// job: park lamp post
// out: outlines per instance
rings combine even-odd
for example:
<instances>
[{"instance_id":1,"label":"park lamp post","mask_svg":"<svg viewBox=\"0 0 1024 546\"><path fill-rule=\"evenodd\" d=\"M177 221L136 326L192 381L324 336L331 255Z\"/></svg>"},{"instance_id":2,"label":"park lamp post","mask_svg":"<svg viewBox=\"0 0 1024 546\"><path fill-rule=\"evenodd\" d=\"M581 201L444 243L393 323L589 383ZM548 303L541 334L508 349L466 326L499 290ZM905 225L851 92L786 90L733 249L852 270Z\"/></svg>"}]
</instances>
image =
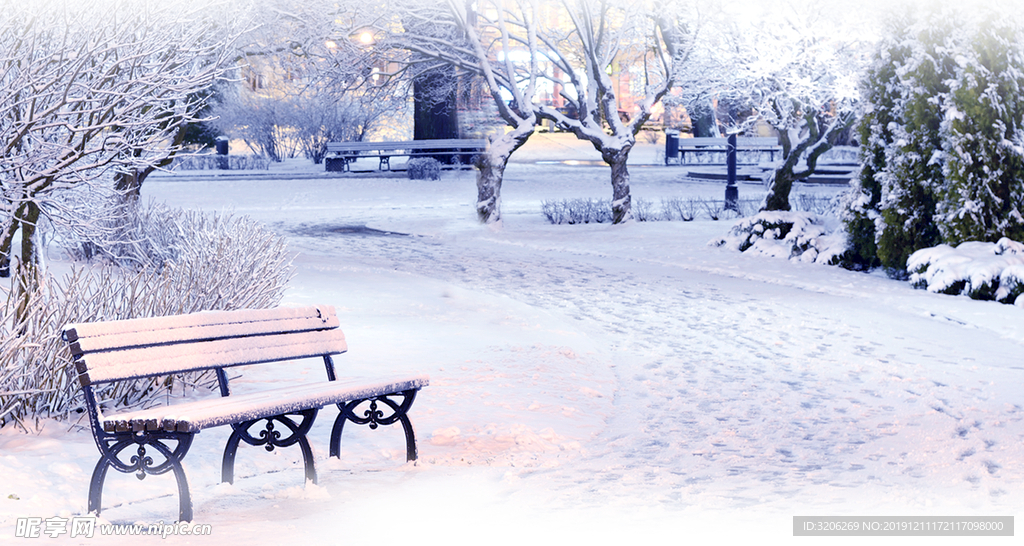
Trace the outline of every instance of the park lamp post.
<instances>
[{"instance_id":1,"label":"park lamp post","mask_svg":"<svg viewBox=\"0 0 1024 546\"><path fill-rule=\"evenodd\" d=\"M349 41L353 43L358 48L365 51L369 50L377 44L378 39L374 31L368 28L364 28L351 33L348 37ZM383 67L373 66L368 73L372 81L375 86L380 78Z\"/></svg>"},{"instance_id":2,"label":"park lamp post","mask_svg":"<svg viewBox=\"0 0 1024 546\"><path fill-rule=\"evenodd\" d=\"M737 154L737 135L735 132L729 134L727 138L727 149L726 153L727 173L727 184L725 190L724 209L729 210L738 211L738 187L736 186L737 172L736 156Z\"/></svg>"}]
</instances>

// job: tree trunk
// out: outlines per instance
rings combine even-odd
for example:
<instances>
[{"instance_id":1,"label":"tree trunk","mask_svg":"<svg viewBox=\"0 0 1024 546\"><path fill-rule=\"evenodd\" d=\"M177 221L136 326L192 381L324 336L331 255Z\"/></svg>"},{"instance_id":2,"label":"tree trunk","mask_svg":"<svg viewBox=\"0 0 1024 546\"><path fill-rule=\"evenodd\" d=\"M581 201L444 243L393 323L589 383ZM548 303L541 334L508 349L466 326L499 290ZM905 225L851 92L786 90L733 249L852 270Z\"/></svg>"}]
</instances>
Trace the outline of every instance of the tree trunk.
<instances>
[{"instance_id":1,"label":"tree trunk","mask_svg":"<svg viewBox=\"0 0 1024 546\"><path fill-rule=\"evenodd\" d=\"M692 132L695 137L714 137L716 134L716 127L717 123L713 111L708 110L706 111L698 111L691 116L691 122Z\"/></svg>"},{"instance_id":2,"label":"tree trunk","mask_svg":"<svg viewBox=\"0 0 1024 546\"><path fill-rule=\"evenodd\" d=\"M11 221L10 225L6 228L3 234L3 239L0 243L0 277L7 278L11 276L11 268L13 244L14 236L21 225L15 216Z\"/></svg>"},{"instance_id":3,"label":"tree trunk","mask_svg":"<svg viewBox=\"0 0 1024 546\"><path fill-rule=\"evenodd\" d=\"M453 82L457 76L453 68L447 67L435 70L414 80L414 140L447 139L459 139L458 115L455 88ZM441 154L433 157L442 163L454 162L457 156L452 154Z\"/></svg>"},{"instance_id":4,"label":"tree trunk","mask_svg":"<svg viewBox=\"0 0 1024 546\"><path fill-rule=\"evenodd\" d=\"M613 224L620 224L632 220L630 186L630 182L627 164L628 155L632 146L631 144L621 148L615 149L606 148L602 150L602 158L611 168L611 181L613 193L612 202L612 208Z\"/></svg>"},{"instance_id":5,"label":"tree trunk","mask_svg":"<svg viewBox=\"0 0 1024 546\"><path fill-rule=\"evenodd\" d=\"M16 274L19 278L17 299L16 318L20 324L26 317L32 295L39 286L39 262L36 232L41 210L34 201L27 201L19 209L19 217L16 221L20 224L22 234L21 251L21 257Z\"/></svg>"},{"instance_id":6,"label":"tree trunk","mask_svg":"<svg viewBox=\"0 0 1024 546\"><path fill-rule=\"evenodd\" d=\"M477 212L479 220L484 224L498 224L501 220L501 199L500 194L504 170L512 153L526 143L536 126L536 117L530 117L511 132L492 138L487 150L480 155L477 161L477 183L478 193Z\"/></svg>"},{"instance_id":7,"label":"tree trunk","mask_svg":"<svg viewBox=\"0 0 1024 546\"><path fill-rule=\"evenodd\" d=\"M141 193L141 188L145 179L157 169L166 167L172 164L176 156L177 148L184 143L188 130L188 125L180 125L176 131L172 141L174 148L167 156L154 164L141 169L134 168L126 172L117 172L114 177L115 188L123 197L123 202L137 202ZM141 157L143 150L135 148L132 152L133 157Z\"/></svg>"},{"instance_id":8,"label":"tree trunk","mask_svg":"<svg viewBox=\"0 0 1024 546\"><path fill-rule=\"evenodd\" d=\"M21 249L21 262L20 267L36 267L39 263L36 232L37 234L37 226L41 213L38 204L33 201L26 201L20 221L22 234Z\"/></svg>"},{"instance_id":9,"label":"tree trunk","mask_svg":"<svg viewBox=\"0 0 1024 546\"><path fill-rule=\"evenodd\" d=\"M761 208L762 211L791 211L789 197L794 181L806 179L815 173L818 159L835 145L836 140L842 132L852 125L854 118L853 112L845 112L833 119L825 119L820 111L808 108L803 117L803 128L808 132L794 144L794 137L789 130L779 130L779 137L783 152L781 164L776 168L768 185L768 193ZM799 159L806 154L806 165L803 170L797 171Z\"/></svg>"},{"instance_id":10,"label":"tree trunk","mask_svg":"<svg viewBox=\"0 0 1024 546\"><path fill-rule=\"evenodd\" d=\"M10 225L3 234L3 239L0 243L0 277L11 277L11 266L15 249L13 245L15 235L21 230L22 239L17 266L19 270L26 267L33 267L38 264L38 255L35 246L36 225L41 213L37 203L31 201L24 201L15 209Z\"/></svg>"},{"instance_id":11,"label":"tree trunk","mask_svg":"<svg viewBox=\"0 0 1024 546\"><path fill-rule=\"evenodd\" d=\"M489 151L485 151L478 160L477 186L478 190L477 215L482 224L498 224L501 220L501 198L500 194L503 177L503 172L507 163L508 156L503 154L493 154Z\"/></svg>"},{"instance_id":12,"label":"tree trunk","mask_svg":"<svg viewBox=\"0 0 1024 546\"><path fill-rule=\"evenodd\" d=\"M456 96L451 82L455 77L454 70L438 69L417 78L414 82L414 140L441 139L447 139L458 138L458 122Z\"/></svg>"},{"instance_id":13,"label":"tree trunk","mask_svg":"<svg viewBox=\"0 0 1024 546\"><path fill-rule=\"evenodd\" d=\"M128 172L117 172L114 178L115 188L125 202L137 201L140 195L142 180L140 180L142 173L137 169L133 169Z\"/></svg>"},{"instance_id":14,"label":"tree trunk","mask_svg":"<svg viewBox=\"0 0 1024 546\"><path fill-rule=\"evenodd\" d=\"M793 168L788 163L776 169L772 175L768 185L768 192L760 210L765 211L788 211L792 209L788 199L794 180Z\"/></svg>"}]
</instances>

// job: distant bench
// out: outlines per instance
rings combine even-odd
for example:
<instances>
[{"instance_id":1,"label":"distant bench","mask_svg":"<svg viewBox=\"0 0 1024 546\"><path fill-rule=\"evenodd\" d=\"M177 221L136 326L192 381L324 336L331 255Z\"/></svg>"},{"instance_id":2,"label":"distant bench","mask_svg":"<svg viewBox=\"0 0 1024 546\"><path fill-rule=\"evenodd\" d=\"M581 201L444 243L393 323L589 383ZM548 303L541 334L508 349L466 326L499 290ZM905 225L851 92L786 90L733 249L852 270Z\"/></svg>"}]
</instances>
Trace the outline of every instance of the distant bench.
<instances>
[{"instance_id":1,"label":"distant bench","mask_svg":"<svg viewBox=\"0 0 1024 546\"><path fill-rule=\"evenodd\" d=\"M697 137L699 138L666 138L665 165L671 164L671 160L680 165L687 164L686 157L688 152L692 156L699 154L714 153L724 154L728 151L727 138L720 138ZM781 147L778 143L778 139L774 137L737 137L737 152L766 152L770 155L770 159L774 161L775 153L781 153ZM724 158L721 163L725 163Z\"/></svg>"},{"instance_id":2,"label":"distant bench","mask_svg":"<svg viewBox=\"0 0 1024 546\"><path fill-rule=\"evenodd\" d=\"M240 441L269 450L298 444L303 456L306 479L317 483L313 455L307 435L320 408L334 403L340 410L329 439L331 456L340 457L341 434L346 421L376 427L401 422L406 436L407 461L417 459L414 431L407 415L418 391L429 384L427 376L406 376L367 381L337 380L332 356L346 352L347 344L332 306L196 313L184 315L68 325L64 331L80 379L93 433L101 455L92 475L88 504L89 512L100 513L102 488L108 469L137 474L138 479L173 471L179 492L179 522L192 520L192 503L182 463L196 433L215 426L230 425L234 430L226 444L222 464L222 482L233 483L234 461ZM222 396L194 401L106 415L97 399L106 384L208 369L215 370ZM231 393L225 367L287 361L322 356L328 379L242 394ZM298 375L281 370L282 379ZM369 410L356 412L359 405L368 404Z\"/></svg>"},{"instance_id":3,"label":"distant bench","mask_svg":"<svg viewBox=\"0 0 1024 546\"><path fill-rule=\"evenodd\" d=\"M349 171L349 164L361 157L370 157L379 159L379 170L391 170L390 157L403 156L412 158L422 157L446 156L450 159L455 156L470 156L462 163L472 163L478 155L486 149L488 141L481 139L434 139L426 140L379 142L333 142L326 145L327 156L325 162L327 171Z\"/></svg>"}]
</instances>

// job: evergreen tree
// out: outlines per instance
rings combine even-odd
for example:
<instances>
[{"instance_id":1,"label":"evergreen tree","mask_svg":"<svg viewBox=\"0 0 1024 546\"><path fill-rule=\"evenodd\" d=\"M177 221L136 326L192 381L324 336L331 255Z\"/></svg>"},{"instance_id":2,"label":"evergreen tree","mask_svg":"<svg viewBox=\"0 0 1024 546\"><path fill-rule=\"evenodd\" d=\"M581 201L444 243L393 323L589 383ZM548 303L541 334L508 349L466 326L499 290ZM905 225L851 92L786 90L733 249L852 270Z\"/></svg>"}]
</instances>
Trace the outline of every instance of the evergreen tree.
<instances>
[{"instance_id":1,"label":"evergreen tree","mask_svg":"<svg viewBox=\"0 0 1024 546\"><path fill-rule=\"evenodd\" d=\"M861 174L847 200L844 221L850 237L852 262L859 267L882 265L896 273L905 273L907 257L917 250L945 243L953 245L966 241L1024 240L1024 77L1024 35L1019 24L1007 16L990 17L984 25L965 15L942 10L931 12L917 22L907 17L894 20L880 45L864 83L865 112L859 127L862 143Z\"/></svg>"},{"instance_id":2,"label":"evergreen tree","mask_svg":"<svg viewBox=\"0 0 1024 546\"><path fill-rule=\"evenodd\" d=\"M886 149L885 169L877 176L881 186L880 210L884 225L878 238L878 256L883 266L896 271L905 270L907 259L914 251L941 244L940 232L934 222L937 194L944 183L941 126L943 117L942 104L949 91L949 81L955 76L957 65L952 55L959 49L956 44L959 34L956 19L933 15L915 28L906 62L896 70L900 78L898 105L894 122L890 123L894 140Z\"/></svg>"},{"instance_id":3,"label":"evergreen tree","mask_svg":"<svg viewBox=\"0 0 1024 546\"><path fill-rule=\"evenodd\" d=\"M880 266L876 230L881 227L880 204L882 192L877 176L886 170L886 150L896 141L893 132L900 92L900 83L896 68L905 64L910 54L910 49L905 42L909 36L909 23L904 17L890 22L887 36L880 42L873 61L866 71L861 91L863 113L856 127L861 144L860 152L861 170L859 176L851 181L852 191L847 194L848 202L843 211L843 220L849 235L850 249L848 266L860 269Z\"/></svg>"},{"instance_id":4,"label":"evergreen tree","mask_svg":"<svg viewBox=\"0 0 1024 546\"><path fill-rule=\"evenodd\" d=\"M971 43L969 54L958 56L958 75L952 83L946 106L942 131L945 155L945 184L941 192L937 219L945 242L955 245L968 240L994 242L1003 237L1024 242L1024 158L1013 142L1021 132L1024 119L1024 55L1021 48L1023 34L1013 23L992 20L981 26Z\"/></svg>"},{"instance_id":5,"label":"evergreen tree","mask_svg":"<svg viewBox=\"0 0 1024 546\"><path fill-rule=\"evenodd\" d=\"M939 244L942 238L933 218L936 212L937 194L943 183L943 142L941 131L944 99L949 93L949 83L956 75L957 64L954 57L962 32L958 19L933 11L920 22L905 18L894 21L889 30L889 36L882 41L865 83L866 111L859 129L863 141L862 172L845 218L858 262L864 265L881 265L893 272L904 272L907 259L914 251Z\"/></svg>"}]
</instances>

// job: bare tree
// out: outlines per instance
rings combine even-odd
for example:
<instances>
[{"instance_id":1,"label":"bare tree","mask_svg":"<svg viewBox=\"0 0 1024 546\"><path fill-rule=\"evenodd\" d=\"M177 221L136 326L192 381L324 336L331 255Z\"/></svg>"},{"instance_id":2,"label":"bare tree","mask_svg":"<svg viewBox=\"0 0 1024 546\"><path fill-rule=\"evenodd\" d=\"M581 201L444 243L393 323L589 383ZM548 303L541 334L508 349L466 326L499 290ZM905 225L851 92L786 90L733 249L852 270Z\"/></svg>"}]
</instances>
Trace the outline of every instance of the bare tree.
<instances>
[{"instance_id":1,"label":"bare tree","mask_svg":"<svg viewBox=\"0 0 1024 546\"><path fill-rule=\"evenodd\" d=\"M327 142L341 140L360 140L368 133L394 119L405 109L405 89L394 90L398 82L382 76L378 66L382 61L370 45L375 38L367 32L379 16L374 13L382 6L350 1L299 1L258 0L249 8L252 18L262 21L236 40L236 68L232 73L232 80L218 86L210 126L216 130L242 139L253 152L277 162L302 152L316 163L322 162Z\"/></svg>"},{"instance_id":2,"label":"bare tree","mask_svg":"<svg viewBox=\"0 0 1024 546\"><path fill-rule=\"evenodd\" d=\"M3 213L0 267L9 269L16 235L21 235L19 268L34 270L38 261L35 230L54 191L100 179L113 171L125 174L153 168L180 148L174 138L182 126L193 121L205 102L201 93L219 77L226 62L225 31L197 2L179 2L167 7L150 1L31 0L7 6L0 14L0 186ZM141 179L132 175L136 188Z\"/></svg>"},{"instance_id":3,"label":"bare tree","mask_svg":"<svg viewBox=\"0 0 1024 546\"><path fill-rule=\"evenodd\" d=\"M686 62L697 36L700 19L690 20L674 5L646 2L615 2L608 0L561 0L569 24L564 27L550 26L538 36L557 72L545 75L556 87L571 107L568 113L547 105L537 108L541 117L554 121L559 127L573 132L579 139L591 142L611 169L613 223L621 223L632 219L629 175L627 165L628 156L636 141L636 135L651 115L653 106L672 88L676 71ZM623 111L622 97L612 76L615 67L633 67L637 72L635 111Z\"/></svg>"},{"instance_id":4,"label":"bare tree","mask_svg":"<svg viewBox=\"0 0 1024 546\"><path fill-rule=\"evenodd\" d=\"M761 210L790 210L789 196L793 183L814 174L820 157L835 145L840 136L853 124L856 114L858 73L866 57L856 36L856 26L847 21L840 21L824 6L773 6L763 9L757 22L748 26L725 28L719 37L729 35L728 47L720 49L715 58L703 64L715 67L713 92L743 106L750 115L737 121L733 130L743 131L763 121L778 133L783 154L768 177L768 191Z\"/></svg>"},{"instance_id":5,"label":"bare tree","mask_svg":"<svg viewBox=\"0 0 1024 546\"><path fill-rule=\"evenodd\" d=\"M322 163L326 154L326 146L328 142L361 141L370 133L394 119L396 114L404 109L406 101L387 96L373 101L364 96L351 97L343 95L339 96L306 87L298 97L302 107L294 109L295 116L293 121L303 154L317 164Z\"/></svg>"},{"instance_id":6,"label":"bare tree","mask_svg":"<svg viewBox=\"0 0 1024 546\"><path fill-rule=\"evenodd\" d=\"M422 70L433 62L446 62L483 79L501 118L512 130L490 136L490 147L478 163L478 215L484 223L500 222L500 193L503 171L511 154L525 143L541 119L549 119L580 138L592 142L612 169L614 221L621 222L630 218L629 178L626 162L636 135L650 116L653 105L673 86L673 73L684 59L695 30L682 24L672 10L646 3L628 3L622 8L610 2L585 0L575 3L568 0L558 4L536 0L496 0L472 3L449 0L443 12L436 6L413 1L402 9L418 21L432 21L432 33L409 31L397 35L391 44L412 52L405 65ZM637 67L641 99L625 121L620 115L619 92L609 70L619 66ZM559 110L538 100L540 86L546 86L566 99L569 110ZM438 29L451 29L445 36Z\"/></svg>"},{"instance_id":7,"label":"bare tree","mask_svg":"<svg viewBox=\"0 0 1024 546\"><path fill-rule=\"evenodd\" d=\"M431 69L438 63L450 65L482 79L484 88L497 108L498 115L512 129L488 135L489 148L477 158L477 215L484 224L496 224L501 222L501 184L509 157L528 140L539 120L535 101L540 70L539 65L543 58L537 33L539 2L535 0L496 0L474 3L449 0L443 4L431 5L413 1L403 7L403 18L416 20L418 24L411 29L392 35L386 45L391 48L410 51L413 55L403 58L401 70L419 72ZM437 30L451 29L447 37ZM433 25L432 33L420 30Z\"/></svg>"},{"instance_id":8,"label":"bare tree","mask_svg":"<svg viewBox=\"0 0 1024 546\"><path fill-rule=\"evenodd\" d=\"M406 108L404 97L382 93L373 88L357 89L342 89L323 81L322 75L309 74L300 81L291 82L279 81L256 90L236 82L227 82L219 87L207 126L220 133L242 139L253 153L278 162L301 153L317 164L322 163L328 142L343 141L360 141L369 133L396 118Z\"/></svg>"}]
</instances>

